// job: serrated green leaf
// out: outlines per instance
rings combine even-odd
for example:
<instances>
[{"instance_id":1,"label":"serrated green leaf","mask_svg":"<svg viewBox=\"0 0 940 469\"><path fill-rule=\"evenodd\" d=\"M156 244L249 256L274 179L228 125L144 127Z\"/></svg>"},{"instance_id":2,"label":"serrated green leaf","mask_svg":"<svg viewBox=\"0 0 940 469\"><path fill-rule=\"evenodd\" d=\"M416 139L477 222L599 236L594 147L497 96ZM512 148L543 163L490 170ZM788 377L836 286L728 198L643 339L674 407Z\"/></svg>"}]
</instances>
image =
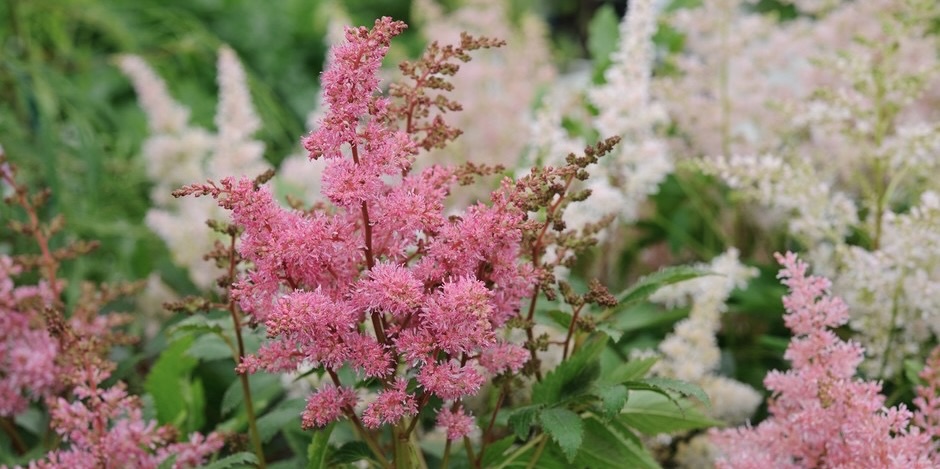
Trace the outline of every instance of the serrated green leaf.
<instances>
[{"instance_id":1,"label":"serrated green leaf","mask_svg":"<svg viewBox=\"0 0 940 469\"><path fill-rule=\"evenodd\" d=\"M255 467L258 462L257 458L254 453L246 452L240 452L228 456L202 467L202 469L229 469L239 467Z\"/></svg>"},{"instance_id":2,"label":"serrated green leaf","mask_svg":"<svg viewBox=\"0 0 940 469\"><path fill-rule=\"evenodd\" d=\"M203 334L198 337L188 350L187 355L203 361L210 361L222 359L232 359L235 352L218 334Z\"/></svg>"},{"instance_id":3,"label":"serrated green leaf","mask_svg":"<svg viewBox=\"0 0 940 469\"><path fill-rule=\"evenodd\" d=\"M617 419L627 426L648 435L654 435L684 430L698 429L721 425L721 422L706 417L686 401L678 400L679 407L668 397L656 392L638 390L631 393L629 398L620 415Z\"/></svg>"},{"instance_id":4,"label":"serrated green leaf","mask_svg":"<svg viewBox=\"0 0 940 469\"><path fill-rule=\"evenodd\" d=\"M651 377L641 381L666 390L678 393L686 397L693 397L703 403L706 407L710 407L711 403L709 397L702 388L694 384L674 379L658 377Z\"/></svg>"},{"instance_id":5,"label":"serrated green leaf","mask_svg":"<svg viewBox=\"0 0 940 469\"><path fill-rule=\"evenodd\" d=\"M625 385L617 384L616 385L604 386L598 388L595 392L601 400L604 416L608 418L612 418L620 413L627 400L629 393Z\"/></svg>"},{"instance_id":6,"label":"serrated green leaf","mask_svg":"<svg viewBox=\"0 0 940 469\"><path fill-rule=\"evenodd\" d=\"M600 365L598 357L608 341L608 336L601 334L592 334L579 350L553 370L546 375L542 381L535 384L532 391L532 400L533 404L554 405L564 398L574 397L587 391L600 374Z\"/></svg>"},{"instance_id":7,"label":"serrated green leaf","mask_svg":"<svg viewBox=\"0 0 940 469\"><path fill-rule=\"evenodd\" d=\"M582 422L580 416L572 411L565 408L551 408L542 410L539 414L539 419L542 429L559 445L566 457L569 463L573 462L581 446L584 431Z\"/></svg>"},{"instance_id":8,"label":"serrated green leaf","mask_svg":"<svg viewBox=\"0 0 940 469\"><path fill-rule=\"evenodd\" d=\"M193 342L193 337L184 337L169 345L158 358L144 382L144 388L153 398L158 420L161 424L176 423L186 418L186 401L180 398L182 389L189 387L189 375L196 365L198 360L186 355L186 352Z\"/></svg>"},{"instance_id":9,"label":"serrated green leaf","mask_svg":"<svg viewBox=\"0 0 940 469\"><path fill-rule=\"evenodd\" d=\"M707 275L714 275L712 272L688 266L665 267L659 271L641 278L629 288L616 296L618 301L618 308L623 307L644 300L654 293L662 287L673 284Z\"/></svg>"},{"instance_id":10,"label":"serrated green leaf","mask_svg":"<svg viewBox=\"0 0 940 469\"><path fill-rule=\"evenodd\" d=\"M502 459L508 449L512 446L516 439L515 435L510 435L494 442L487 446L482 456L480 467L492 467L498 464Z\"/></svg>"},{"instance_id":11,"label":"serrated green leaf","mask_svg":"<svg viewBox=\"0 0 940 469\"><path fill-rule=\"evenodd\" d=\"M169 331L170 337L177 337L185 333L190 333L194 335L211 334L220 333L225 330L225 322L220 319L211 319L203 314L196 314L185 319L174 325Z\"/></svg>"},{"instance_id":12,"label":"serrated green leaf","mask_svg":"<svg viewBox=\"0 0 940 469\"><path fill-rule=\"evenodd\" d=\"M281 403L273 410L258 418L257 425L259 435L263 442L267 442L284 427L293 424L299 425L300 415L304 408L304 401L299 400L292 400Z\"/></svg>"},{"instance_id":13,"label":"serrated green leaf","mask_svg":"<svg viewBox=\"0 0 940 469\"><path fill-rule=\"evenodd\" d=\"M516 436L520 439L524 440L528 438L531 425L534 423L539 411L542 407L541 405L534 405L532 406L525 406L514 409L508 418L508 424L513 430Z\"/></svg>"},{"instance_id":14,"label":"serrated green leaf","mask_svg":"<svg viewBox=\"0 0 940 469\"><path fill-rule=\"evenodd\" d=\"M329 452L329 439L335 425L333 422L324 428L315 431L311 442L307 450L308 463L307 466L308 469L325 469L329 467L327 464L327 456Z\"/></svg>"},{"instance_id":15,"label":"serrated green leaf","mask_svg":"<svg viewBox=\"0 0 940 469\"><path fill-rule=\"evenodd\" d=\"M592 415L583 420L585 428L584 437L584 443L575 461L576 467L599 468L617 468L660 469L659 465L631 431L625 428L620 432L616 420L605 422Z\"/></svg>"},{"instance_id":16,"label":"serrated green leaf","mask_svg":"<svg viewBox=\"0 0 940 469\"><path fill-rule=\"evenodd\" d=\"M366 443L359 441L349 442L344 444L330 455L329 462L329 467L334 467L338 465L347 464L366 459L371 459L372 455L371 451Z\"/></svg>"},{"instance_id":17,"label":"serrated green leaf","mask_svg":"<svg viewBox=\"0 0 940 469\"><path fill-rule=\"evenodd\" d=\"M619 342L625 332L607 322L602 322L596 326L598 331L602 332L610 338L613 343Z\"/></svg>"},{"instance_id":18,"label":"serrated green leaf","mask_svg":"<svg viewBox=\"0 0 940 469\"><path fill-rule=\"evenodd\" d=\"M603 383L616 384L620 384L629 381L634 381L642 379L650 371L654 364L658 361L658 357L649 357L642 359L635 359L622 364L602 377L599 381Z\"/></svg>"}]
</instances>

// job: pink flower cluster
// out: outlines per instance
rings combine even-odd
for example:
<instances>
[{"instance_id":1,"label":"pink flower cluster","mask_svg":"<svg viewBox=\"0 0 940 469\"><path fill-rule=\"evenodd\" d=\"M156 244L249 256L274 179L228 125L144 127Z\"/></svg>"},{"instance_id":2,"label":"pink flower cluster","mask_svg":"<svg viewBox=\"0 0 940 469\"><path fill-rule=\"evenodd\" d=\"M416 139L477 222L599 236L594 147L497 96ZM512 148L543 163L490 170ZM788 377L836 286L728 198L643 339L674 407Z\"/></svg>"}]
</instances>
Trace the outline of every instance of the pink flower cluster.
<instances>
[{"instance_id":1,"label":"pink flower cluster","mask_svg":"<svg viewBox=\"0 0 940 469\"><path fill-rule=\"evenodd\" d=\"M34 309L23 307L30 302L46 305L50 304L51 294L44 281L35 286L16 286L13 279L21 270L9 256L0 256L0 417L10 417L25 411L30 402L51 396L57 387L56 381L57 367L55 363L58 347L56 342L45 329L41 320L33 313Z\"/></svg>"},{"instance_id":2,"label":"pink flower cluster","mask_svg":"<svg viewBox=\"0 0 940 469\"><path fill-rule=\"evenodd\" d=\"M931 435L910 424L916 416L903 405L886 409L880 383L855 378L857 367L863 358L863 349L859 344L842 340L831 330L846 323L848 319L847 307L840 298L829 296L830 282L824 278L807 275L807 265L791 253L776 258L784 267L779 276L791 292L784 298L786 326L795 334L784 357L792 363L792 369L785 372L773 371L765 379L765 386L774 394L769 403L770 417L754 428L742 427L715 432L712 439L722 453L716 465L720 468L764 468L841 467L919 468L937 467L940 462L932 448Z\"/></svg>"},{"instance_id":3,"label":"pink flower cluster","mask_svg":"<svg viewBox=\"0 0 940 469\"><path fill-rule=\"evenodd\" d=\"M170 457L174 457L173 468L197 467L205 462L206 456L216 452L222 447L223 438L215 433L206 436L196 433L192 434L188 442L180 443L175 442L175 431L171 426L157 427L154 421L145 421L142 416L141 404L135 397L129 396L122 383L105 389L100 386L110 373L90 365L86 370L78 372L82 381L73 391L76 399L70 402L60 397L50 402L51 425L67 445L67 449L54 450L47 454L45 460L33 461L28 467L38 469L50 469L61 468L80 469L157 468Z\"/></svg>"},{"instance_id":4,"label":"pink flower cluster","mask_svg":"<svg viewBox=\"0 0 940 469\"><path fill-rule=\"evenodd\" d=\"M328 108L315 131L303 140L313 159L325 158L323 194L337 207L306 212L279 207L270 190L247 179L228 179L184 189L184 193L213 196L232 213L234 223L243 229L239 252L252 266L232 288L240 306L266 328L270 340L239 365L242 372L291 370L304 362L324 368L334 382L310 396L302 421L305 427L321 427L345 415L355 419L356 393L339 381L337 373L343 366L351 366L361 377L377 379L383 385L379 397L362 412L363 425L374 428L416 415L432 395L453 403L478 392L485 380L484 374L519 370L528 358L527 349L501 341L497 330L518 313L520 299L531 294L536 276L533 268L521 262L522 227L527 214L512 202L510 183L505 182L489 206L478 202L459 216L444 216L444 201L458 177L457 170L434 166L412 174L411 167L418 150L415 136L398 129L389 111L390 99L378 95L377 72L391 40L406 24L382 17L372 28L347 28L345 43L332 49L331 66L322 76L324 101ZM451 438L463 437L472 425L472 418L457 409L440 417ZM451 424L459 414L461 425Z\"/></svg>"}]
</instances>

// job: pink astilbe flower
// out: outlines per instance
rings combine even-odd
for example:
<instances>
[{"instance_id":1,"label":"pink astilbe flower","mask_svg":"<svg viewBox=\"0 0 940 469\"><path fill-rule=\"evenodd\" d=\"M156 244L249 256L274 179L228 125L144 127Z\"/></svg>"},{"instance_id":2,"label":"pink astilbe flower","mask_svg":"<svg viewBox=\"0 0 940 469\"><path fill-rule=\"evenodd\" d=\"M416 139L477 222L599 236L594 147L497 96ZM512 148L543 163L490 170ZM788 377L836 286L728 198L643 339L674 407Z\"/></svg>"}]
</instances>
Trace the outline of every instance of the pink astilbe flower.
<instances>
[{"instance_id":1,"label":"pink astilbe flower","mask_svg":"<svg viewBox=\"0 0 940 469\"><path fill-rule=\"evenodd\" d=\"M18 275L21 270L10 257L3 255L0 259L0 417L10 417L26 410L30 402L51 396L56 388L56 376L58 369L55 363L58 347L56 341L49 335L33 312L20 307L21 302L38 300L39 304L51 304L47 289L42 286L14 286L13 276Z\"/></svg>"},{"instance_id":2,"label":"pink astilbe flower","mask_svg":"<svg viewBox=\"0 0 940 469\"><path fill-rule=\"evenodd\" d=\"M916 389L917 396L914 400L914 404L918 409L914 416L914 424L924 430L933 440L933 455L934 459L940 459L938 443L940 439L940 347L936 347L931 353L924 367L919 376L925 383Z\"/></svg>"},{"instance_id":3,"label":"pink astilbe flower","mask_svg":"<svg viewBox=\"0 0 940 469\"><path fill-rule=\"evenodd\" d=\"M437 425L445 429L449 440L458 440L470 434L476 427L475 421L472 416L465 413L463 407L459 408L455 411L445 407L438 412L437 421Z\"/></svg>"},{"instance_id":4,"label":"pink astilbe flower","mask_svg":"<svg viewBox=\"0 0 940 469\"><path fill-rule=\"evenodd\" d=\"M462 366L454 360L444 363L427 363L421 370L417 378L418 382L428 391L445 400L456 400L468 395L474 395L481 388L485 378L470 365Z\"/></svg>"},{"instance_id":5,"label":"pink astilbe flower","mask_svg":"<svg viewBox=\"0 0 940 469\"><path fill-rule=\"evenodd\" d=\"M509 371L515 373L521 370L529 358L529 354L528 350L521 346L509 343L500 343L483 352L479 360L481 365L491 374L496 375Z\"/></svg>"},{"instance_id":6,"label":"pink astilbe flower","mask_svg":"<svg viewBox=\"0 0 940 469\"><path fill-rule=\"evenodd\" d=\"M383 424L397 424L404 416L413 416L417 414L417 404L414 395L410 394L406 391L407 381L403 379L398 379L392 388L386 390L380 393L377 399L367 407L363 413L363 423L370 428L377 428Z\"/></svg>"},{"instance_id":7,"label":"pink astilbe flower","mask_svg":"<svg viewBox=\"0 0 940 469\"><path fill-rule=\"evenodd\" d=\"M356 404L356 396L354 390L347 388L338 388L331 385L327 385L312 395L308 398L307 405L302 415L302 427L307 428L322 427L340 418L346 410L350 409Z\"/></svg>"},{"instance_id":8,"label":"pink astilbe flower","mask_svg":"<svg viewBox=\"0 0 940 469\"><path fill-rule=\"evenodd\" d=\"M784 268L778 275L791 291L783 300L787 311L785 322L794 335L784 357L794 366L787 372L773 371L765 378L765 386L775 394L769 404L770 417L756 427L741 427L712 433L721 454L716 464L721 468L874 467L891 468L935 468L940 461L932 460L930 436L910 424L913 414L902 405L886 409L880 384L855 378L857 367L863 357L863 348L856 343L843 341L831 329L845 324L848 318L846 306L842 300L829 294L830 282L824 278L807 275L807 265L791 253L777 258Z\"/></svg>"},{"instance_id":9,"label":"pink astilbe flower","mask_svg":"<svg viewBox=\"0 0 940 469\"><path fill-rule=\"evenodd\" d=\"M239 372L288 371L304 363L324 367L339 387L337 372L347 365L366 378L380 378L383 388L377 401L366 409L362 419L370 428L396 422L419 411L416 397L405 392L409 377L417 377L422 403L434 395L451 402L478 392L484 382L479 361L496 342L496 330L519 312L521 299L531 295L537 272L523 261L522 230L527 216L513 185L505 181L490 205L476 204L460 216L444 217L444 201L459 178L467 176L459 170L434 166L410 174L419 136L396 129L387 98L381 97L376 74L391 39L406 26L383 17L371 28L346 29L346 43L333 49L330 68L323 75L323 101L328 106L318 128L303 140L312 159L325 158L323 193L336 207L305 211L282 209L267 187L246 178L230 178L184 188L177 195L208 195L217 199L220 206L231 211L234 224L243 229L237 252L251 265L230 289L243 310L266 327L269 339L254 356L245 357L238 367ZM302 418L304 427L321 427L354 411L355 396L350 389L328 386L311 396ZM490 365L498 368L518 370L525 359L517 354ZM496 355L506 354L506 344L500 344ZM480 48L489 42L470 43Z\"/></svg>"},{"instance_id":10,"label":"pink astilbe flower","mask_svg":"<svg viewBox=\"0 0 940 469\"><path fill-rule=\"evenodd\" d=\"M50 451L44 460L31 462L29 468L42 468L115 469L129 467L146 469L159 467L167 458L176 455L173 468L197 467L203 464L207 456L218 451L223 446L223 438L217 432L207 435L193 434L187 443L175 443L175 430L170 426L158 427L155 422L143 420L141 402L133 396L128 395L122 382L106 389L100 385L109 377L109 372L102 368L88 366L86 370L77 372L81 381L73 390L75 400L69 401L61 397L50 401L51 425L64 442L68 442L68 448Z\"/></svg>"}]
</instances>

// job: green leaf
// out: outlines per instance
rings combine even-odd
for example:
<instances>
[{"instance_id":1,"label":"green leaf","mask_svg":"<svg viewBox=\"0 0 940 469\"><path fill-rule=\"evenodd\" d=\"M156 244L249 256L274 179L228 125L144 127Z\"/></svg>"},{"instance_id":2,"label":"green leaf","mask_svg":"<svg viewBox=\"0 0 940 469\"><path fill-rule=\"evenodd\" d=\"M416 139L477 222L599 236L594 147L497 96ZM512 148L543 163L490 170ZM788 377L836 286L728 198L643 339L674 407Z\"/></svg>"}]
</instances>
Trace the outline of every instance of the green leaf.
<instances>
[{"instance_id":1,"label":"green leaf","mask_svg":"<svg viewBox=\"0 0 940 469\"><path fill-rule=\"evenodd\" d=\"M481 459L480 467L493 467L497 465L508 449L512 446L516 439L515 435L510 435L488 445L485 450Z\"/></svg>"},{"instance_id":2,"label":"green leaf","mask_svg":"<svg viewBox=\"0 0 940 469\"><path fill-rule=\"evenodd\" d=\"M371 459L373 456L367 444L360 441L344 443L340 448L332 452L329 459L329 467L334 467L338 465L347 464L366 459Z\"/></svg>"},{"instance_id":3,"label":"green leaf","mask_svg":"<svg viewBox=\"0 0 940 469\"><path fill-rule=\"evenodd\" d=\"M239 452L218 460L212 463L202 467L202 469L223 469L247 467L254 468L258 463L257 457L253 453L247 452Z\"/></svg>"},{"instance_id":4,"label":"green leaf","mask_svg":"<svg viewBox=\"0 0 940 469\"><path fill-rule=\"evenodd\" d=\"M673 323L689 315L690 308L677 308L665 311L657 305L646 303L639 303L621 310L618 310L613 327L623 333L647 330L653 327L666 324Z\"/></svg>"},{"instance_id":5,"label":"green leaf","mask_svg":"<svg viewBox=\"0 0 940 469\"><path fill-rule=\"evenodd\" d=\"M660 466L630 430L625 428L618 430L616 421L604 422L594 416L589 416L583 420L585 428L584 443L575 462L578 467L599 468L617 468L622 467L650 469L659 469Z\"/></svg>"},{"instance_id":6,"label":"green leaf","mask_svg":"<svg viewBox=\"0 0 940 469\"><path fill-rule=\"evenodd\" d=\"M561 310L556 309L550 310L544 313L557 324L566 330L570 326L571 318L571 314Z\"/></svg>"},{"instance_id":7,"label":"green leaf","mask_svg":"<svg viewBox=\"0 0 940 469\"><path fill-rule=\"evenodd\" d=\"M616 385L604 386L597 389L596 394L601 399L603 412L606 418L612 418L620 413L627 400L629 393L625 385L617 384Z\"/></svg>"},{"instance_id":8,"label":"green leaf","mask_svg":"<svg viewBox=\"0 0 940 469\"><path fill-rule=\"evenodd\" d=\"M315 431L314 435L307 451L308 460L307 469L325 469L329 467L327 464L327 456L329 452L329 439L335 424L331 424L322 429Z\"/></svg>"},{"instance_id":9,"label":"green leaf","mask_svg":"<svg viewBox=\"0 0 940 469\"><path fill-rule=\"evenodd\" d=\"M632 360L619 366L605 375L601 377L600 381L604 383L619 384L629 381L641 380L647 374L658 359L657 357L650 357L648 358Z\"/></svg>"},{"instance_id":10,"label":"green leaf","mask_svg":"<svg viewBox=\"0 0 940 469\"><path fill-rule=\"evenodd\" d=\"M702 388L694 384L674 379L656 377L641 380L644 382L666 390L678 393L686 397L693 397L701 402L707 407L711 407L711 403L709 397Z\"/></svg>"},{"instance_id":11,"label":"green leaf","mask_svg":"<svg viewBox=\"0 0 940 469\"><path fill-rule=\"evenodd\" d=\"M185 418L187 407L185 400L179 397L190 387L189 374L197 364L197 360L187 355L186 352L193 342L193 337L185 337L170 344L158 358L147 377L144 384L144 389L152 396L157 413L157 419L161 424L176 423Z\"/></svg>"},{"instance_id":12,"label":"green leaf","mask_svg":"<svg viewBox=\"0 0 940 469\"><path fill-rule=\"evenodd\" d=\"M218 334L203 334L198 337L187 352L188 355L203 361L210 361L222 359L233 359L234 351Z\"/></svg>"},{"instance_id":13,"label":"green leaf","mask_svg":"<svg viewBox=\"0 0 940 469\"><path fill-rule=\"evenodd\" d=\"M520 439L525 440L528 438L531 425L534 423L539 411L543 407L540 405L525 406L514 409L508 418L508 424L513 430L516 436Z\"/></svg>"},{"instance_id":14,"label":"green leaf","mask_svg":"<svg viewBox=\"0 0 940 469\"><path fill-rule=\"evenodd\" d=\"M256 402L266 395L270 395L272 390L279 392L280 379L277 375L261 374L257 374L248 376L251 391ZM229 386L222 398L221 411L223 416L228 414L243 403L244 397L240 376Z\"/></svg>"},{"instance_id":15,"label":"green leaf","mask_svg":"<svg viewBox=\"0 0 940 469\"><path fill-rule=\"evenodd\" d=\"M193 333L193 335L213 334L223 332L227 324L221 319L211 319L203 314L196 314L179 322L169 330L169 335L175 337L186 332Z\"/></svg>"},{"instance_id":16,"label":"green leaf","mask_svg":"<svg viewBox=\"0 0 940 469\"><path fill-rule=\"evenodd\" d=\"M624 331L606 322L601 323L597 324L597 330L607 335L614 343L619 342L623 335Z\"/></svg>"},{"instance_id":17,"label":"green leaf","mask_svg":"<svg viewBox=\"0 0 940 469\"><path fill-rule=\"evenodd\" d=\"M265 414L257 420L257 424L259 435L263 442L267 442L284 427L292 424L299 425L299 417L304 408L304 401L299 399L284 402L280 404L273 410Z\"/></svg>"},{"instance_id":18,"label":"green leaf","mask_svg":"<svg viewBox=\"0 0 940 469\"><path fill-rule=\"evenodd\" d=\"M608 336L601 334L592 334L578 351L545 376L543 380L533 386L532 395L533 404L554 405L564 398L574 397L587 391L600 374L599 356L608 341Z\"/></svg>"},{"instance_id":19,"label":"green leaf","mask_svg":"<svg viewBox=\"0 0 940 469\"><path fill-rule=\"evenodd\" d=\"M911 359L908 359L903 362L904 375L909 382L914 385L923 385L923 381L920 377L920 372L924 369L925 365L923 361Z\"/></svg>"},{"instance_id":20,"label":"green leaf","mask_svg":"<svg viewBox=\"0 0 940 469\"><path fill-rule=\"evenodd\" d=\"M552 408L543 410L539 414L539 419L543 430L559 445L566 457L569 463L573 462L582 444L583 432L583 426L580 416L572 411L565 408Z\"/></svg>"},{"instance_id":21,"label":"green leaf","mask_svg":"<svg viewBox=\"0 0 940 469\"><path fill-rule=\"evenodd\" d=\"M679 408L671 398L655 392L640 390L632 392L618 419L622 423L647 435L654 435L677 431L698 429L721 425L721 422L711 419L703 415L686 401L678 400Z\"/></svg>"},{"instance_id":22,"label":"green leaf","mask_svg":"<svg viewBox=\"0 0 940 469\"><path fill-rule=\"evenodd\" d=\"M673 284L707 275L714 275L712 272L688 266L676 266L672 267L667 267L659 271L641 278L629 288L617 295L618 305L617 307L620 308L646 299L662 287Z\"/></svg>"}]
</instances>

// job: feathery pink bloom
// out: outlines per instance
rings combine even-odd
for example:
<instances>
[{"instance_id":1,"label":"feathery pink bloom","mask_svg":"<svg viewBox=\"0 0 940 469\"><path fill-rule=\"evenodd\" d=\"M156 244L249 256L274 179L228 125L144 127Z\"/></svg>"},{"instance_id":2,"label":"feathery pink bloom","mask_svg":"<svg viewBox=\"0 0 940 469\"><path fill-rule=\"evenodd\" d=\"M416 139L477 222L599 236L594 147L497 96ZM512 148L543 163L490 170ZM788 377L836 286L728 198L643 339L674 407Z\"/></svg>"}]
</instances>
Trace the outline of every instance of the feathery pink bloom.
<instances>
[{"instance_id":1,"label":"feathery pink bloom","mask_svg":"<svg viewBox=\"0 0 940 469\"><path fill-rule=\"evenodd\" d=\"M784 267L779 276L791 292L783 299L786 310L785 322L794 335L784 357L792 363L792 369L785 372L773 371L765 379L765 387L774 393L769 405L770 417L755 427L742 427L713 432L713 440L721 452L717 465L721 468L873 467L896 468L935 468L940 461L932 461L930 436L910 424L913 414L903 406L886 408L880 384L855 378L856 369L863 357L863 348L856 343L843 341L830 330L844 324L848 319L846 306L840 298L830 296L828 279L807 275L807 265L791 253L776 258Z\"/></svg>"},{"instance_id":2,"label":"feathery pink bloom","mask_svg":"<svg viewBox=\"0 0 940 469\"><path fill-rule=\"evenodd\" d=\"M418 413L417 404L414 395L407 393L406 389L407 385L407 381L403 379L398 379L392 388L386 390L380 393L377 399L367 407L363 413L362 421L368 428L377 428L383 424L396 425L404 416L414 416Z\"/></svg>"},{"instance_id":3,"label":"feathery pink bloom","mask_svg":"<svg viewBox=\"0 0 940 469\"><path fill-rule=\"evenodd\" d=\"M347 388L340 388L330 385L326 385L317 392L309 396L306 407L302 415L302 424L303 428L323 427L341 417L346 409L352 409L356 402L356 396L354 390Z\"/></svg>"},{"instance_id":4,"label":"feathery pink bloom","mask_svg":"<svg viewBox=\"0 0 940 469\"><path fill-rule=\"evenodd\" d=\"M449 440L458 440L470 434L476 427L475 421L472 416L465 413L462 407L453 412L450 408L445 407L440 410L437 415L437 425L445 429Z\"/></svg>"}]
</instances>

